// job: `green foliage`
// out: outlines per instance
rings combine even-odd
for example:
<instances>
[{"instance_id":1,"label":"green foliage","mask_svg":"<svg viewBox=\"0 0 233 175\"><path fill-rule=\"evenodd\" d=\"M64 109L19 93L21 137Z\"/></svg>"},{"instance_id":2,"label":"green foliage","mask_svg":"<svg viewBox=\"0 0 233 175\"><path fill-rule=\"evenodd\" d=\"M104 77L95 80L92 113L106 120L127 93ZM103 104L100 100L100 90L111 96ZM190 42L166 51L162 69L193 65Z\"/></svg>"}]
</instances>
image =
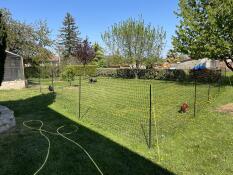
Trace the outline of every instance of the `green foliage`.
<instances>
[{"instance_id":1,"label":"green foliage","mask_svg":"<svg viewBox=\"0 0 233 175\"><path fill-rule=\"evenodd\" d=\"M35 65L31 67L26 67L24 68L25 78L51 78L53 73L54 78L55 77L59 77L60 72L60 68L57 66L48 65L42 66L37 66Z\"/></svg>"},{"instance_id":2,"label":"green foliage","mask_svg":"<svg viewBox=\"0 0 233 175\"><path fill-rule=\"evenodd\" d=\"M68 82L70 85L71 86L72 81L74 81L75 80L76 72L74 68L75 67L70 66L66 66L63 70L61 74L62 79Z\"/></svg>"},{"instance_id":3,"label":"green foliage","mask_svg":"<svg viewBox=\"0 0 233 175\"><path fill-rule=\"evenodd\" d=\"M69 62L71 61L70 58L71 57L75 54L75 48L77 44L80 40L79 36L80 34L78 27L76 24L74 17L69 13L67 13L65 17L63 22L63 26L60 31L59 40L59 44L62 49L63 47L63 52L62 54L65 59L66 59L65 61Z\"/></svg>"},{"instance_id":4,"label":"green foliage","mask_svg":"<svg viewBox=\"0 0 233 175\"><path fill-rule=\"evenodd\" d=\"M132 64L135 64L137 69L138 69L145 59L154 57L159 59L165 43L166 33L161 26L156 28L150 25L146 25L143 19L138 20L130 18L125 21L120 22L115 24L104 33L102 35L102 39L105 43L110 52L114 55L120 55L128 60L130 60Z\"/></svg>"},{"instance_id":5,"label":"green foliage","mask_svg":"<svg viewBox=\"0 0 233 175\"><path fill-rule=\"evenodd\" d=\"M115 68L98 68L96 72L97 77L98 76L105 77L117 77L117 69Z\"/></svg>"},{"instance_id":6,"label":"green foliage","mask_svg":"<svg viewBox=\"0 0 233 175\"><path fill-rule=\"evenodd\" d=\"M213 1L205 0L180 0L179 5L179 11L177 15L180 19L180 24L177 26L176 35L173 39L173 45L176 51L189 55L193 59L205 58L206 57L212 59L217 59L225 61L226 65L233 71L233 66L228 62L228 58L233 63L233 41L232 39L233 35L232 31L233 25L233 7L232 0L211 0Z\"/></svg>"},{"instance_id":7,"label":"green foliage","mask_svg":"<svg viewBox=\"0 0 233 175\"><path fill-rule=\"evenodd\" d=\"M93 48L95 52L95 55L94 62L97 62L97 64L104 59L104 52L102 47L101 47L97 42L93 44Z\"/></svg>"},{"instance_id":8,"label":"green foliage","mask_svg":"<svg viewBox=\"0 0 233 175\"><path fill-rule=\"evenodd\" d=\"M96 65L86 65L85 67L81 65L68 65L64 67L63 70L63 72L66 68L71 69L75 72L75 76L81 76L79 75L84 76L82 75L94 76L96 75L96 71L97 67Z\"/></svg>"},{"instance_id":9,"label":"green foliage","mask_svg":"<svg viewBox=\"0 0 233 175\"><path fill-rule=\"evenodd\" d=\"M189 82L190 81L194 81L195 78L194 73L192 70L182 70L162 69L140 69L138 73L138 78L141 79L149 79L160 80L181 81L181 82L185 81ZM97 76L107 77L120 78L132 79L135 78L135 70L133 69L126 68L122 69L110 68L100 68L102 69L97 69ZM218 70L210 70L206 71L201 71L195 72L195 74L198 78L197 79L198 82L202 82L206 83L211 82L217 82L221 77L221 72Z\"/></svg>"},{"instance_id":10,"label":"green foliage","mask_svg":"<svg viewBox=\"0 0 233 175\"><path fill-rule=\"evenodd\" d=\"M40 21L34 25L30 25L20 21L13 19L10 12L6 9L1 9L4 19L6 22L7 36L8 34L7 41L7 50L8 50L19 55L23 57L24 61L24 63L37 64L42 61L47 60L51 56L51 52L46 48L52 45L52 41L50 38L50 31L48 28L46 21Z\"/></svg>"},{"instance_id":11,"label":"green foliage","mask_svg":"<svg viewBox=\"0 0 233 175\"><path fill-rule=\"evenodd\" d=\"M106 59L106 63L107 67L118 67L124 63L126 61L122 58L123 57L117 54L114 55L106 56L105 59Z\"/></svg>"},{"instance_id":12,"label":"green foliage","mask_svg":"<svg viewBox=\"0 0 233 175\"><path fill-rule=\"evenodd\" d=\"M6 52L5 52L7 44L6 42L7 38L7 34L5 21L4 21L1 10L0 11L0 86L1 86L4 76L4 68L6 56Z\"/></svg>"}]
</instances>

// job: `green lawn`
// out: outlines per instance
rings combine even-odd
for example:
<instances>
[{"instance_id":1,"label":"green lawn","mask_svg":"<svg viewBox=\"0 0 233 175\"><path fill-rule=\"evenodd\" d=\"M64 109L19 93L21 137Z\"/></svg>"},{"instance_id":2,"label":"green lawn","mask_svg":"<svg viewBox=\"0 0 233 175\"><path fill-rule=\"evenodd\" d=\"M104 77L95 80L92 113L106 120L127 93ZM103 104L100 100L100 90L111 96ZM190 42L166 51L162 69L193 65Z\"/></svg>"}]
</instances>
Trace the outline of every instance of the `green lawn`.
<instances>
[{"instance_id":1,"label":"green lawn","mask_svg":"<svg viewBox=\"0 0 233 175\"><path fill-rule=\"evenodd\" d=\"M193 174L232 174L233 170L232 165L233 161L232 154L233 121L229 114L222 114L215 112L216 107L233 101L233 87L224 87L218 95L218 86L211 86L210 93L210 102L208 102L208 85L197 85L197 114L195 119L193 115L194 87L192 83L186 84L162 81L132 80L98 78L98 82L90 85L86 79L82 80L81 97L81 110L79 119L79 86L68 87L65 82L55 82L55 95L48 94L47 90L48 80L43 80L41 95L36 79L29 83L34 85L28 89L21 90L1 91L0 99L2 104L7 105L16 112L17 128L13 133L0 136L0 152L4 159L0 158L0 166L2 174L32 174L42 163L46 154L47 142L39 133L23 127L22 122L26 120L43 120L46 129L55 132L57 127L77 123L79 131L68 136L83 145L100 167L104 174ZM76 146L57 136L46 134L51 140L51 152L47 163L39 174L98 174L96 168L82 151ZM149 84L152 84L152 148L148 149L149 97ZM187 102L190 106L189 112L185 114L178 113L179 107L183 102ZM68 118L74 121L72 123Z\"/></svg>"}]
</instances>

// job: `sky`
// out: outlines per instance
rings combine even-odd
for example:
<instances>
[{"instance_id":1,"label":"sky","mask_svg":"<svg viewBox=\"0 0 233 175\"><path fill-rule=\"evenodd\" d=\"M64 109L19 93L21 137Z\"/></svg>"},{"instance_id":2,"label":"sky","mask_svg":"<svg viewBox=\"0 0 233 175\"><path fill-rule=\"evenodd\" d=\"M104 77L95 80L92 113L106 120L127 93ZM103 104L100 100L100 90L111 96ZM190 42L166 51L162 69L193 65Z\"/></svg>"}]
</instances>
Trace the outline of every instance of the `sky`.
<instances>
[{"instance_id":1,"label":"sky","mask_svg":"<svg viewBox=\"0 0 233 175\"><path fill-rule=\"evenodd\" d=\"M5 8L9 9L13 16L13 18L28 23L33 23L39 20L47 20L48 25L52 32L51 36L54 40L59 33L59 30L62 26L62 22L66 13L70 12L75 18L83 39L87 35L91 42L99 42L102 46L101 34L109 27L115 23L117 23L130 17L137 18L142 15L142 16L146 23L150 23L155 26L162 26L165 30L167 32L166 45L163 55L172 47L171 40L172 37L175 33L176 25L178 24L178 20L174 13L178 8L178 0L0 0L0 8Z\"/></svg>"}]
</instances>

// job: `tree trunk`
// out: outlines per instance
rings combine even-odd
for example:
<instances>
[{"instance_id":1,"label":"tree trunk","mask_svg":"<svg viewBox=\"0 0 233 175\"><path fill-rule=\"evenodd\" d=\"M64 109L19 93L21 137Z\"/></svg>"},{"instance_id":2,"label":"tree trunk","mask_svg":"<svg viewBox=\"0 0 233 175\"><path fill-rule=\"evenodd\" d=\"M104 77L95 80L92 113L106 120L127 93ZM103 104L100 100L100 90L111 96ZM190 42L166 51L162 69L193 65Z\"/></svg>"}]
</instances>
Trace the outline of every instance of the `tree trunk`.
<instances>
[{"instance_id":1,"label":"tree trunk","mask_svg":"<svg viewBox=\"0 0 233 175\"><path fill-rule=\"evenodd\" d=\"M227 62L227 59L224 59L224 61L227 67L232 71L233 71L233 67L232 64ZM231 60L233 60L232 58ZM233 64L233 61L232 62Z\"/></svg>"}]
</instances>

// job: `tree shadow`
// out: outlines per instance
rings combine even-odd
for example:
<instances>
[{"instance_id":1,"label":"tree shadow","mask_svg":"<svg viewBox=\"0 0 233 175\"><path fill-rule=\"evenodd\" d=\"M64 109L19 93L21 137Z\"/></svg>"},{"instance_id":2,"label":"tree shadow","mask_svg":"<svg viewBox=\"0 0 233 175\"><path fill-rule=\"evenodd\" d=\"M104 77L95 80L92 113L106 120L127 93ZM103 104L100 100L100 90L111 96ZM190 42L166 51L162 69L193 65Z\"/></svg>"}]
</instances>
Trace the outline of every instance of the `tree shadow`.
<instances>
[{"instance_id":1,"label":"tree shadow","mask_svg":"<svg viewBox=\"0 0 233 175\"><path fill-rule=\"evenodd\" d=\"M62 125L68 126L75 125L79 127L78 132L67 136L82 145L94 159L104 174L117 175L129 174L136 175L172 175L173 173L122 146L99 134L87 128L69 120L64 116L49 108L49 105L53 103L56 97L56 94L51 93L49 94L43 94L23 100L13 101L5 101L0 103L15 111L17 126L14 131L0 136L0 167L2 175L9 174L14 175L20 175L33 174L42 164L47 152L48 143L38 132L25 128L22 124L23 121L30 120L42 120L44 123L44 129L55 132L58 127ZM76 174L91 174L89 175L99 174L96 168L80 148L58 136L47 133L43 133L51 140L51 147L48 162L39 174L50 175L62 174L63 175L67 174L71 175Z\"/></svg>"}]
</instances>

